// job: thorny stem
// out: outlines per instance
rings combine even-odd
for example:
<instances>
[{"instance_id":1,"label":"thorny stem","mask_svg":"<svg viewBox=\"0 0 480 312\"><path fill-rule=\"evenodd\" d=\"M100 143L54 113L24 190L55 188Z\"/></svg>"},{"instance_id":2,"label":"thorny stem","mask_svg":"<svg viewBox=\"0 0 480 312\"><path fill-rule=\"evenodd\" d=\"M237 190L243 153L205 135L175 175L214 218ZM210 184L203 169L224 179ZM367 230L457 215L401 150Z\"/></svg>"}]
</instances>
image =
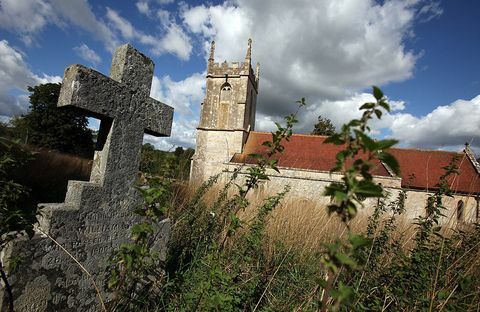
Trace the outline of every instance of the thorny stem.
<instances>
[{"instance_id":1,"label":"thorny stem","mask_svg":"<svg viewBox=\"0 0 480 312\"><path fill-rule=\"evenodd\" d=\"M437 266L434 283L433 288L432 295L430 303L429 312L431 312L433 308L433 305L435 297L435 292L438 280L438 278L443 252L444 247L445 239L442 239L442 243L441 247L440 254Z\"/></svg>"}]
</instances>

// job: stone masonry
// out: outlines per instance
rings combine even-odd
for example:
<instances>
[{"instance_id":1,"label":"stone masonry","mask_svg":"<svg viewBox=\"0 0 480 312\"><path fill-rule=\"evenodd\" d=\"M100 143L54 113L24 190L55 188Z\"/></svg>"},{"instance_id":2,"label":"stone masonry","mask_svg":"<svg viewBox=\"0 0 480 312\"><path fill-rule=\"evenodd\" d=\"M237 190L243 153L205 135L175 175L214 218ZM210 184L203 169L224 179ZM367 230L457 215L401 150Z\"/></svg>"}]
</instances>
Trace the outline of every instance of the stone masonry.
<instances>
[{"instance_id":1,"label":"stone masonry","mask_svg":"<svg viewBox=\"0 0 480 312\"><path fill-rule=\"evenodd\" d=\"M100 119L101 123L90 182L70 181L64 203L44 205L38 231L33 240L22 240L13 244L5 256L8 266L8 254L21 255L26 259L20 272L14 273L11 278L15 301L16 311L100 311L100 303L90 279L64 251L43 234L51 236L78 260L92 276L102 292L103 299L108 300L109 295L103 290L105 271L109 257L129 236L129 228L137 221L132 209L140 203L141 198L134 186L137 178L140 152L144 133L160 136L170 136L173 114L172 108L149 97L154 65L150 59L127 44L118 48L114 54L109 77L80 65L72 65L66 69L61 90L58 106L72 106ZM165 220L159 227L162 234L159 244L164 252L169 233L169 221ZM6 297L0 305L5 310Z\"/></svg>"},{"instance_id":2,"label":"stone masonry","mask_svg":"<svg viewBox=\"0 0 480 312\"><path fill-rule=\"evenodd\" d=\"M255 74L251 66L251 41L249 38L245 62L221 63L214 63L215 42L212 42L206 80L206 95L201 107L201 113L200 122L197 128L197 148L192 160L191 178L195 181L202 181L215 174L221 172L221 164L229 161L234 154L240 152L249 131L254 129L255 125L256 100L259 82L259 64Z\"/></svg>"},{"instance_id":3,"label":"stone masonry","mask_svg":"<svg viewBox=\"0 0 480 312\"><path fill-rule=\"evenodd\" d=\"M206 93L204 101L201 105L200 121L197 130L196 152L192 160L190 180L195 184L205 181L210 177L222 172L220 179L221 183L229 181L235 171L240 184L248 173L248 169L253 163L245 163L242 157L253 151L245 151L248 145L259 146L265 141L256 141L255 137L261 136L267 140L271 138L270 134L258 132L254 133L256 102L259 84L259 65L254 73L251 67L251 41L249 40L245 61L241 63L214 63L214 41L212 43L206 78ZM260 197L274 194L288 185L292 186L288 197L300 202L309 201L325 206L329 204L330 198L322 196L323 190L333 181L340 181L341 174L329 172L333 165L325 165L335 158L335 154L326 157L328 148L319 144L314 147L299 144L290 149L286 148L279 162L280 173L267 169L268 181L261 181L255 196ZM460 176L452 182L452 189L456 190L454 196L444 200L448 211L440 222L453 226L465 222L478 222L480 218L480 167L468 145L462 155ZM406 170L407 174L401 177L396 177L386 165L386 173L374 177L375 181L382 184L393 197L402 189L408 189L406 204L407 211L404 215L410 220L425 214L426 201L437 181L435 179L429 180L430 173L448 164L439 165L441 161L432 161L428 169L430 157L424 167ZM434 152L414 150L410 153L405 149L404 158L408 169L410 163L420 163L417 156L429 154L433 158ZM423 182L417 185L408 186L408 174L416 174ZM289 140L306 142L305 138L310 135L295 135ZM313 169L308 166L323 161L324 167ZM311 149L317 153L307 160L304 159ZM364 201L366 207L373 207L374 202ZM436 174L437 179L443 172ZM458 181L463 181L460 187Z\"/></svg>"}]
</instances>

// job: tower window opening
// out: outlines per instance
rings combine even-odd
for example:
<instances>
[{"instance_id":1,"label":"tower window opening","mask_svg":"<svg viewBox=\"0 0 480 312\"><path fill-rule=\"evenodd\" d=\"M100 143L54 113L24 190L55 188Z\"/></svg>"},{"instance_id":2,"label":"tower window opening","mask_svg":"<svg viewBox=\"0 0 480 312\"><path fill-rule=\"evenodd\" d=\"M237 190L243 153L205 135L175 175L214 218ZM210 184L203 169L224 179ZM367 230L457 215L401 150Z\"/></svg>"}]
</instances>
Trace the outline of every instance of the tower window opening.
<instances>
[{"instance_id":1,"label":"tower window opening","mask_svg":"<svg viewBox=\"0 0 480 312\"><path fill-rule=\"evenodd\" d=\"M231 99L232 88L230 84L228 83L226 83L222 85L220 93L220 102L225 101L230 101Z\"/></svg>"}]
</instances>

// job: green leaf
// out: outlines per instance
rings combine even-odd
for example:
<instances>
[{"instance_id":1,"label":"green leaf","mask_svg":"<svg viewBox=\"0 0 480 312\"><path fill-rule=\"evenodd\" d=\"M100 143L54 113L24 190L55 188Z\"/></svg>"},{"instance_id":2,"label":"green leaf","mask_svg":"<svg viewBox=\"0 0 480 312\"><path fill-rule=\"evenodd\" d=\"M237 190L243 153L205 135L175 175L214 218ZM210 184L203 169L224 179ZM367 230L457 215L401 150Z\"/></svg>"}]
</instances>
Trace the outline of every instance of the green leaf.
<instances>
[{"instance_id":1,"label":"green leaf","mask_svg":"<svg viewBox=\"0 0 480 312\"><path fill-rule=\"evenodd\" d=\"M389 153L385 152L382 152L378 154L378 159L384 163L398 176L400 175L400 167L398 162L394 156Z\"/></svg>"},{"instance_id":2,"label":"green leaf","mask_svg":"<svg viewBox=\"0 0 480 312\"><path fill-rule=\"evenodd\" d=\"M362 141L367 151L374 151L378 149L377 146L376 142L367 135L364 133L358 130L355 130L356 135L361 138Z\"/></svg>"},{"instance_id":3,"label":"green leaf","mask_svg":"<svg viewBox=\"0 0 480 312\"><path fill-rule=\"evenodd\" d=\"M383 92L377 87L375 86L371 87L373 88L373 94L376 99L376 100L380 101L384 96Z\"/></svg>"},{"instance_id":4,"label":"green leaf","mask_svg":"<svg viewBox=\"0 0 480 312\"><path fill-rule=\"evenodd\" d=\"M376 184L371 181L366 180L362 180L358 182L357 187L355 191L356 194L365 197L382 197L383 195L383 190L381 186Z\"/></svg>"},{"instance_id":5,"label":"green leaf","mask_svg":"<svg viewBox=\"0 0 480 312\"><path fill-rule=\"evenodd\" d=\"M393 146L398 143L398 140L390 139L384 139L386 140L382 140L375 142L377 143L377 147L380 151L381 150L387 149Z\"/></svg>"},{"instance_id":6,"label":"green leaf","mask_svg":"<svg viewBox=\"0 0 480 312\"><path fill-rule=\"evenodd\" d=\"M377 103L388 112L390 112L390 106L386 101L382 100Z\"/></svg>"},{"instance_id":7,"label":"green leaf","mask_svg":"<svg viewBox=\"0 0 480 312\"><path fill-rule=\"evenodd\" d=\"M335 254L335 258L336 258L338 262L351 268L356 268L357 266L357 262L347 255L339 252Z\"/></svg>"},{"instance_id":8,"label":"green leaf","mask_svg":"<svg viewBox=\"0 0 480 312\"><path fill-rule=\"evenodd\" d=\"M357 249L361 247L368 246L371 244L372 240L362 236L363 235L358 235L351 233L349 235L349 240L353 248L353 249Z\"/></svg>"},{"instance_id":9,"label":"green leaf","mask_svg":"<svg viewBox=\"0 0 480 312\"><path fill-rule=\"evenodd\" d=\"M362 110L367 109L371 109L375 107L376 103L370 102L366 102L368 103L365 103L358 109Z\"/></svg>"},{"instance_id":10,"label":"green leaf","mask_svg":"<svg viewBox=\"0 0 480 312\"><path fill-rule=\"evenodd\" d=\"M341 136L340 134L336 133L332 135L325 139L324 143L329 143L337 145L341 145L345 143L345 142Z\"/></svg>"}]
</instances>

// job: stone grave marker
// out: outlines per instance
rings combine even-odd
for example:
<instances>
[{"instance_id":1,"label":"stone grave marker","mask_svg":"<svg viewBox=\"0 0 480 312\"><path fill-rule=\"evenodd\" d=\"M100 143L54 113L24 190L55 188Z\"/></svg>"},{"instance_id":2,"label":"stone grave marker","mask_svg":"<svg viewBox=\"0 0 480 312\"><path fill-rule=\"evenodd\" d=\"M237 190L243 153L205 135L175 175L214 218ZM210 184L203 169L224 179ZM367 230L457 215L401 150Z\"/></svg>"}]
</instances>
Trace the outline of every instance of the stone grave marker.
<instances>
[{"instance_id":1,"label":"stone grave marker","mask_svg":"<svg viewBox=\"0 0 480 312\"><path fill-rule=\"evenodd\" d=\"M14 294L16 311L99 311L101 306L90 279L65 251L42 233L47 233L77 259L93 277L99 288L103 289L108 257L121 243L127 241L130 233L129 229L137 221L132 209L142 201L134 186L138 173L140 153L144 133L160 136L170 136L173 114L172 108L149 97L154 65L150 59L127 44L119 47L115 52L110 70L110 78L81 65L72 65L66 69L57 106L72 106L102 120L101 121L90 181L69 181L65 203L44 205L39 227L33 240L24 239L14 243L4 256L8 266L8 254L22 255L26 261L19 272L13 274L10 279ZM169 223L167 219L158 227L162 234L159 244L164 252L169 233ZM8 305L5 293L0 299L0 309L5 310ZM109 296L103 292L104 299Z\"/></svg>"}]
</instances>

